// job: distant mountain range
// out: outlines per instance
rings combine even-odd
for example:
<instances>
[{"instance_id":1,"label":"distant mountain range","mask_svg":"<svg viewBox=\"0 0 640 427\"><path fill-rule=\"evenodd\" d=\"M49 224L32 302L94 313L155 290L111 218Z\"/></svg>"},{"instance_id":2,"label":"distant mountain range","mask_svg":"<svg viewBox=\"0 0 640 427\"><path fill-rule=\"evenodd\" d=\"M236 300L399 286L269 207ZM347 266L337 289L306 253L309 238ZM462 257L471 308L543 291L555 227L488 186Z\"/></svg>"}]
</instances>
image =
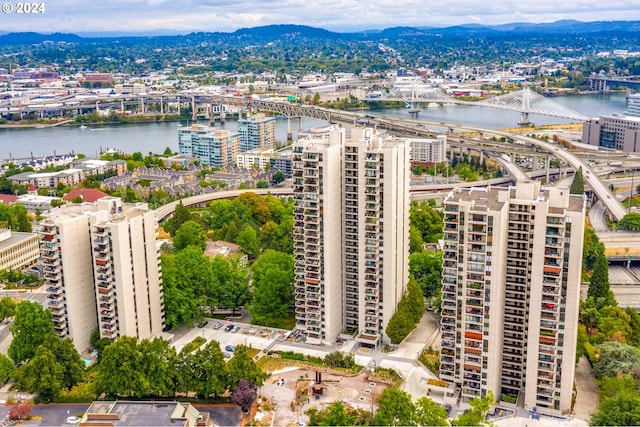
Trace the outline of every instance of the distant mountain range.
<instances>
[{"instance_id":1,"label":"distant mountain range","mask_svg":"<svg viewBox=\"0 0 640 427\"><path fill-rule=\"evenodd\" d=\"M240 29L231 33L220 32L210 33L197 32L184 35L170 35L170 30L155 31L147 33L122 34L116 33L85 33L81 35L62 33L45 34L30 32L11 33L0 30L0 45L38 44L47 41L72 43L95 42L118 39L145 39L179 37L193 37L198 38L204 35L214 35L221 37L273 38L273 39L294 37L305 38L361 38L373 39L422 37L437 36L492 35L501 36L544 34L588 34L612 32L640 33L640 21L609 21L583 22L572 20L562 20L550 23L514 23L491 26L475 24L462 25L439 28L431 27L396 27L379 30L370 30L348 33L328 31L324 29L300 25L272 25Z\"/></svg>"}]
</instances>

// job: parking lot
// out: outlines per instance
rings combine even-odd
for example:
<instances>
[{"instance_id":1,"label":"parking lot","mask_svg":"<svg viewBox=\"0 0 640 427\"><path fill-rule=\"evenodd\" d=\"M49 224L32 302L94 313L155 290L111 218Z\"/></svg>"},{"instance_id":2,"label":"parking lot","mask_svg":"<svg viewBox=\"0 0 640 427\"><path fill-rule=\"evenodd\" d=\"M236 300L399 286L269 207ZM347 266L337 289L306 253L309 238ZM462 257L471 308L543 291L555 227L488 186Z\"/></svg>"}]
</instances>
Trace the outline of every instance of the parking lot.
<instances>
[{"instance_id":1,"label":"parking lot","mask_svg":"<svg viewBox=\"0 0 640 427\"><path fill-rule=\"evenodd\" d=\"M201 327L194 328L175 341L173 344L178 352L187 344L199 336L204 338L208 341L213 340L217 341L223 351L228 344L234 347L239 345L243 345L254 348L265 349L275 341L283 338L289 331L221 320L211 319L207 319L207 324ZM227 331L232 323L235 326L233 331ZM218 329L214 329L218 322L222 324Z\"/></svg>"}]
</instances>

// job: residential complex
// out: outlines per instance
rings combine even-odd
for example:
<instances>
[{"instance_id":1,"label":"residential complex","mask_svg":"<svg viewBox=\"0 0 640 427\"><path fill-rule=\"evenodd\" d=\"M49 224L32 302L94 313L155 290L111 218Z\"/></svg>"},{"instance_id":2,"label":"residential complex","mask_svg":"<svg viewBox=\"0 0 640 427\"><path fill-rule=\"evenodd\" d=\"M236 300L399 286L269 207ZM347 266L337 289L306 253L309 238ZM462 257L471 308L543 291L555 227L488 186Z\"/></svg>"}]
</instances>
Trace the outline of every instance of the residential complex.
<instances>
[{"instance_id":1,"label":"residential complex","mask_svg":"<svg viewBox=\"0 0 640 427\"><path fill-rule=\"evenodd\" d=\"M40 224L41 242L41 256L46 289L48 293L48 308L52 312L55 329L63 337L71 337L77 350L82 351L89 347L90 334L98 326L102 337L114 338L125 335L140 338L149 338L162 332L164 320L159 254L156 244L156 222L154 214L145 204L123 204L119 198L105 197L94 203L72 204L51 210Z\"/></svg>"},{"instance_id":2,"label":"residential complex","mask_svg":"<svg viewBox=\"0 0 640 427\"><path fill-rule=\"evenodd\" d=\"M238 133L240 140L240 151L243 152L258 148L263 149L271 149L275 147L275 118L266 116L263 112L252 116L238 120Z\"/></svg>"},{"instance_id":3,"label":"residential complex","mask_svg":"<svg viewBox=\"0 0 640 427\"><path fill-rule=\"evenodd\" d=\"M409 219L409 186L410 144L408 140L390 137L368 128L351 129L349 134L344 128L330 127L307 133L293 145L294 236L296 319L296 327L306 332L308 343L332 343L343 333L354 336L360 346L375 347L386 341L384 331L405 290L408 279Z\"/></svg>"},{"instance_id":4,"label":"residential complex","mask_svg":"<svg viewBox=\"0 0 640 427\"><path fill-rule=\"evenodd\" d=\"M287 149L276 152L272 149L254 149L238 154L237 159L237 166L239 167L248 168L256 166L260 169L265 170L269 168L273 170L280 170L286 177L290 178L292 175L292 169L291 150Z\"/></svg>"},{"instance_id":5,"label":"residential complex","mask_svg":"<svg viewBox=\"0 0 640 427\"><path fill-rule=\"evenodd\" d=\"M526 409L554 415L565 415L570 413L574 379L585 210L583 195L570 195L568 190L541 187L540 182L518 182L515 187L456 190L448 195L444 203L444 252L443 256L441 378L454 384L463 402L492 391L497 400L512 401L520 397Z\"/></svg>"},{"instance_id":6,"label":"residential complex","mask_svg":"<svg viewBox=\"0 0 640 427\"><path fill-rule=\"evenodd\" d=\"M446 153L447 149L446 140L446 135L439 135L435 138L427 139L426 138L418 139L412 139L411 144L411 162L412 166L419 164L430 166L436 164L446 162Z\"/></svg>"},{"instance_id":7,"label":"residential complex","mask_svg":"<svg viewBox=\"0 0 640 427\"><path fill-rule=\"evenodd\" d=\"M212 128L204 125L195 124L188 127L178 129L179 149L179 154L196 158L204 165L209 165L213 167L223 167L235 165L237 155L240 151L240 143L237 133L221 129Z\"/></svg>"},{"instance_id":8,"label":"residential complex","mask_svg":"<svg viewBox=\"0 0 640 427\"><path fill-rule=\"evenodd\" d=\"M586 144L629 152L640 152L640 117L636 116L625 116L615 114L587 120L583 125L582 141Z\"/></svg>"}]
</instances>

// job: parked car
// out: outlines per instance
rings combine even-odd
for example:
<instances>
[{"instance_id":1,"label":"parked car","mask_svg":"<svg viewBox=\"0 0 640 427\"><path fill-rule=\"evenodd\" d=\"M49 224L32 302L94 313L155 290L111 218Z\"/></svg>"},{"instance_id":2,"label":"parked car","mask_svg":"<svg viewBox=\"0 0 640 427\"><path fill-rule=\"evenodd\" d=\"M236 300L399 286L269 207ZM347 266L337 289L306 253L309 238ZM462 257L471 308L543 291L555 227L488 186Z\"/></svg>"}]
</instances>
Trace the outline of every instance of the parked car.
<instances>
[{"instance_id":1,"label":"parked car","mask_svg":"<svg viewBox=\"0 0 640 427\"><path fill-rule=\"evenodd\" d=\"M80 422L81 418L76 416L71 416L67 418L66 423L69 424L77 424Z\"/></svg>"},{"instance_id":2,"label":"parked car","mask_svg":"<svg viewBox=\"0 0 640 427\"><path fill-rule=\"evenodd\" d=\"M220 322L216 322L214 325L214 329L218 330L219 329L224 325Z\"/></svg>"},{"instance_id":3,"label":"parked car","mask_svg":"<svg viewBox=\"0 0 640 427\"><path fill-rule=\"evenodd\" d=\"M241 329L241 327L234 327L236 328L232 330L232 333L236 333L240 331Z\"/></svg>"},{"instance_id":4,"label":"parked car","mask_svg":"<svg viewBox=\"0 0 640 427\"><path fill-rule=\"evenodd\" d=\"M225 328L225 332L228 332L234 329L235 325L231 323L232 324L227 325Z\"/></svg>"},{"instance_id":5,"label":"parked car","mask_svg":"<svg viewBox=\"0 0 640 427\"><path fill-rule=\"evenodd\" d=\"M225 348L226 351L233 352L235 351L235 348L231 345L226 345Z\"/></svg>"},{"instance_id":6,"label":"parked car","mask_svg":"<svg viewBox=\"0 0 640 427\"><path fill-rule=\"evenodd\" d=\"M208 321L206 320L203 321L198 324L199 329L200 328L204 328L208 323Z\"/></svg>"}]
</instances>

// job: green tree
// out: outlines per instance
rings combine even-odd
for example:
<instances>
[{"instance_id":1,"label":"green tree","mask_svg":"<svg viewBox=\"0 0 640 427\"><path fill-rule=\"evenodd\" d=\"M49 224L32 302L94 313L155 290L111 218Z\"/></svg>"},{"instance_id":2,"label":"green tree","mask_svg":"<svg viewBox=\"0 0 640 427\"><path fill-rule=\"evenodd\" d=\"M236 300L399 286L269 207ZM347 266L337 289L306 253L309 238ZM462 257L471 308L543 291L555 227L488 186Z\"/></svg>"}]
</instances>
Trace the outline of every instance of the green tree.
<instances>
[{"instance_id":1,"label":"green tree","mask_svg":"<svg viewBox=\"0 0 640 427\"><path fill-rule=\"evenodd\" d=\"M55 354L44 345L40 345L37 349L33 357L26 365L21 366L18 370L17 378L19 385L25 388L31 393L37 393L40 400L45 401L51 401L55 399L63 387L63 370L60 365L56 363Z\"/></svg>"},{"instance_id":2,"label":"green tree","mask_svg":"<svg viewBox=\"0 0 640 427\"><path fill-rule=\"evenodd\" d=\"M279 170L277 170L273 175L271 179L271 181L273 185L277 185L284 181L286 178L283 172Z\"/></svg>"},{"instance_id":3,"label":"green tree","mask_svg":"<svg viewBox=\"0 0 640 427\"><path fill-rule=\"evenodd\" d=\"M12 317L15 315L16 305L14 301L9 297L4 297L0 299L0 320L4 320L4 319Z\"/></svg>"},{"instance_id":4,"label":"green tree","mask_svg":"<svg viewBox=\"0 0 640 427\"><path fill-rule=\"evenodd\" d=\"M616 225L616 229L621 230L640 230L640 212L630 212L623 217Z\"/></svg>"},{"instance_id":5,"label":"green tree","mask_svg":"<svg viewBox=\"0 0 640 427\"><path fill-rule=\"evenodd\" d=\"M416 420L416 409L409 394L395 387L391 387L385 389L379 399L379 407L374 416L373 425L382 426L413 426L417 425Z\"/></svg>"},{"instance_id":6,"label":"green tree","mask_svg":"<svg viewBox=\"0 0 640 427\"><path fill-rule=\"evenodd\" d=\"M150 391L146 377L147 372L143 372L142 355L137 346L137 339L133 337L122 336L104 349L102 359L98 367L98 378L96 382L96 390L98 394L104 393L110 396L135 397L143 397L148 395Z\"/></svg>"},{"instance_id":7,"label":"green tree","mask_svg":"<svg viewBox=\"0 0 640 427\"><path fill-rule=\"evenodd\" d=\"M294 261L291 255L267 249L254 264L252 268L253 275L254 299L253 303L249 309L256 322L267 322L271 319L283 319L287 317L289 307L294 303L293 289L294 291L293 280Z\"/></svg>"},{"instance_id":8,"label":"green tree","mask_svg":"<svg viewBox=\"0 0 640 427\"><path fill-rule=\"evenodd\" d=\"M249 286L249 271L245 263L241 263L239 258L229 258L218 255L212 261L212 270L218 285L218 297L219 305L223 307L232 308L234 314L237 308L251 301L251 292Z\"/></svg>"},{"instance_id":9,"label":"green tree","mask_svg":"<svg viewBox=\"0 0 640 427\"><path fill-rule=\"evenodd\" d=\"M340 401L334 401L327 409L326 414L323 418L320 424L322 426L350 426L354 425L355 418L354 414L350 413L346 410L345 405Z\"/></svg>"},{"instance_id":10,"label":"green tree","mask_svg":"<svg viewBox=\"0 0 640 427\"><path fill-rule=\"evenodd\" d=\"M170 396L174 394L175 388L175 374L177 366L177 357L175 348L166 341L160 338L156 338L151 341L147 339L141 340L137 347L141 355L141 370L146 373L146 384L148 384L148 394L156 396Z\"/></svg>"},{"instance_id":11,"label":"green tree","mask_svg":"<svg viewBox=\"0 0 640 427\"><path fill-rule=\"evenodd\" d=\"M604 245L600 241L593 228L589 226L585 226L584 240L583 249L583 268L587 270L592 270L594 266L596 261L600 255L604 255Z\"/></svg>"},{"instance_id":12,"label":"green tree","mask_svg":"<svg viewBox=\"0 0 640 427\"><path fill-rule=\"evenodd\" d=\"M409 280L408 286L406 291L399 303L396 311L392 316L385 330L392 343L398 343L404 339L415 327L421 318L425 311L423 294L418 284L413 280Z\"/></svg>"},{"instance_id":13,"label":"green tree","mask_svg":"<svg viewBox=\"0 0 640 427\"><path fill-rule=\"evenodd\" d=\"M37 303L26 300L24 300L17 305L16 310L14 323L10 330L14 336L8 349L8 354L15 364L32 358L35 354L38 347L52 339L57 337L54 328L50 312Z\"/></svg>"},{"instance_id":14,"label":"green tree","mask_svg":"<svg viewBox=\"0 0 640 427\"><path fill-rule=\"evenodd\" d=\"M442 285L442 251L435 252L426 249L425 251L415 252L410 255L409 260L409 271L411 276L419 285L425 298L432 298L437 296L440 292Z\"/></svg>"},{"instance_id":15,"label":"green tree","mask_svg":"<svg viewBox=\"0 0 640 427\"><path fill-rule=\"evenodd\" d=\"M584 180L582 167L580 167L576 172L573 179L572 183L570 187L570 194L583 195L584 195Z\"/></svg>"},{"instance_id":16,"label":"green tree","mask_svg":"<svg viewBox=\"0 0 640 427\"><path fill-rule=\"evenodd\" d=\"M223 394L227 389L230 383L229 378L230 367L228 368L225 362L223 354L217 341L213 340L208 342L206 346L196 352L193 359L195 372L194 374L195 382L195 390L200 397L207 397L213 395L218 396Z\"/></svg>"},{"instance_id":17,"label":"green tree","mask_svg":"<svg viewBox=\"0 0 640 427\"><path fill-rule=\"evenodd\" d=\"M602 298L610 304L612 298L610 288L608 276L608 262L605 255L601 253L596 260L590 280L588 290L587 297L593 297L597 304L599 299Z\"/></svg>"},{"instance_id":18,"label":"green tree","mask_svg":"<svg viewBox=\"0 0 640 427\"><path fill-rule=\"evenodd\" d=\"M249 258L254 259L258 257L260 250L260 244L258 240L256 231L252 226L248 226L238 234L236 242L243 250Z\"/></svg>"},{"instance_id":19,"label":"green tree","mask_svg":"<svg viewBox=\"0 0 640 427\"><path fill-rule=\"evenodd\" d=\"M80 355L75 348L71 339L67 338L63 339L57 336L47 340L46 347L51 350L62 373L61 382L62 387L70 389L83 380L86 366Z\"/></svg>"},{"instance_id":20,"label":"green tree","mask_svg":"<svg viewBox=\"0 0 640 427\"><path fill-rule=\"evenodd\" d=\"M640 349L629 345L616 342L607 342L598 346L596 356L598 359L593 368L593 373L596 379L602 379L605 377L613 377L627 375L631 375L636 381L640 383Z\"/></svg>"},{"instance_id":21,"label":"green tree","mask_svg":"<svg viewBox=\"0 0 640 427\"><path fill-rule=\"evenodd\" d=\"M175 236L175 234L182 224L192 219L189 211L182 203L182 201L179 201L175 209L174 213L169 219L164 222L163 227L165 231L169 232L171 236Z\"/></svg>"},{"instance_id":22,"label":"green tree","mask_svg":"<svg viewBox=\"0 0 640 427\"><path fill-rule=\"evenodd\" d=\"M11 360L5 355L0 353L0 384L6 383L13 375L15 370L15 366Z\"/></svg>"},{"instance_id":23,"label":"green tree","mask_svg":"<svg viewBox=\"0 0 640 427\"><path fill-rule=\"evenodd\" d=\"M194 221L190 220L183 223L178 229L175 234L174 241L174 246L178 251L182 250L188 246L192 246L198 248L203 252L206 247L206 233L202 226Z\"/></svg>"},{"instance_id":24,"label":"green tree","mask_svg":"<svg viewBox=\"0 0 640 427\"><path fill-rule=\"evenodd\" d=\"M238 384L240 380L246 380L251 386L256 387L261 386L268 375L258 367L253 359L249 354L246 346L240 345L235 348L234 356L229 360L228 365L229 384L233 387Z\"/></svg>"},{"instance_id":25,"label":"green tree","mask_svg":"<svg viewBox=\"0 0 640 427\"><path fill-rule=\"evenodd\" d=\"M419 398L415 405L416 407L416 417L417 425L424 426L448 426L448 413L443 407L424 395L423 397Z\"/></svg>"},{"instance_id":26,"label":"green tree","mask_svg":"<svg viewBox=\"0 0 640 427\"><path fill-rule=\"evenodd\" d=\"M422 251L423 241L421 232L415 226L411 225L410 227L409 240L410 253L413 254Z\"/></svg>"},{"instance_id":27,"label":"green tree","mask_svg":"<svg viewBox=\"0 0 640 427\"><path fill-rule=\"evenodd\" d=\"M490 390L483 398L475 398L470 401L470 409L464 413L460 414L456 419L452 420L451 425L454 426L487 426L491 424L485 420L485 416L490 407L494 404L495 400L492 392Z\"/></svg>"},{"instance_id":28,"label":"green tree","mask_svg":"<svg viewBox=\"0 0 640 427\"><path fill-rule=\"evenodd\" d=\"M640 396L635 392L623 392L618 394L613 397L601 400L596 413L591 415L590 421L590 425L595 426L629 426L640 425Z\"/></svg>"}]
</instances>

